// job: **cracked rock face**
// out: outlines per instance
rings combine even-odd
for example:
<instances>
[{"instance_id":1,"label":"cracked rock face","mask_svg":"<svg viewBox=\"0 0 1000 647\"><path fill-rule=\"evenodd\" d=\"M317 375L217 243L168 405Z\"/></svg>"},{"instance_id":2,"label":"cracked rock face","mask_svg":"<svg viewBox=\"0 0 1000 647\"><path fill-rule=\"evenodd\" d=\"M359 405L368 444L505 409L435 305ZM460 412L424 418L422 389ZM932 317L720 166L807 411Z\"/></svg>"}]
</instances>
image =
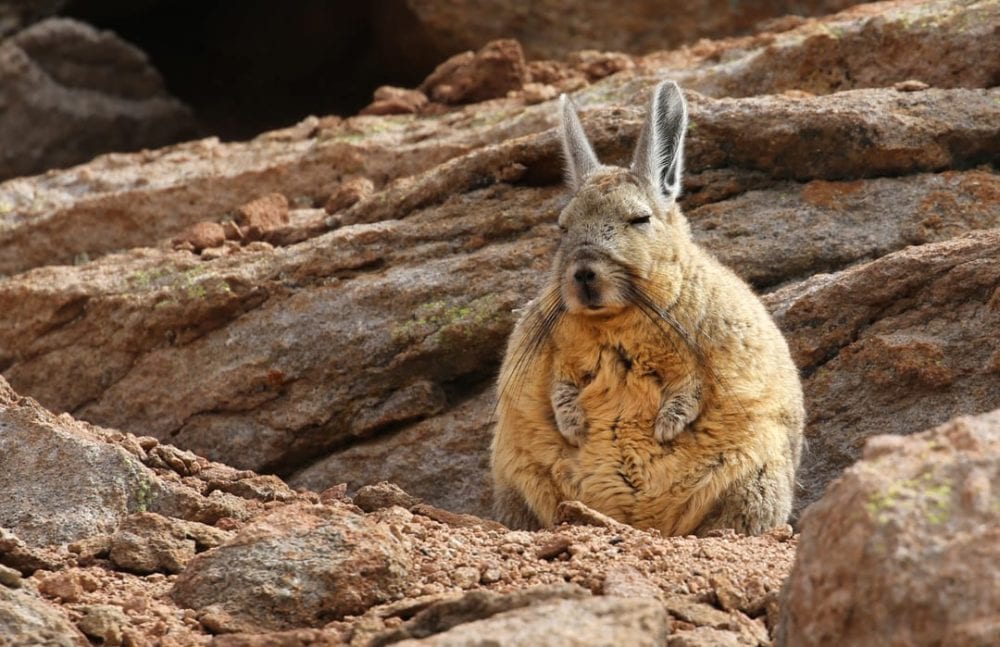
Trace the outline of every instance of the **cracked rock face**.
<instances>
[{"instance_id":1,"label":"cracked rock face","mask_svg":"<svg viewBox=\"0 0 1000 647\"><path fill-rule=\"evenodd\" d=\"M1000 21L995 3L964 4L938 0L865 6L769 32L641 57L592 53L515 65L500 98L458 106L429 102L404 115L317 118L237 144L205 140L138 154L108 156L73 169L0 183L0 370L15 388L55 411L167 442L240 468L270 471L317 491L345 482L350 490L385 479L450 510L488 514L491 499L485 474L492 412L491 383L516 313L541 283L558 239L555 218L564 203L554 104L545 97L572 90L599 155L612 163L626 160L637 136L647 90L666 75L687 86L691 115L683 204L696 239L761 290L788 337L806 382L809 442L798 509L817 498L830 480L858 456L865 436L890 430L903 433L997 406L995 274L1000 188L995 168L1000 142L996 39L983 36ZM507 43L449 68L474 79L516 49ZM890 61L903 43L940 50L940 56L920 56L920 68L870 63L880 56ZM818 83L822 69L839 74Z\"/></svg>"}]
</instances>

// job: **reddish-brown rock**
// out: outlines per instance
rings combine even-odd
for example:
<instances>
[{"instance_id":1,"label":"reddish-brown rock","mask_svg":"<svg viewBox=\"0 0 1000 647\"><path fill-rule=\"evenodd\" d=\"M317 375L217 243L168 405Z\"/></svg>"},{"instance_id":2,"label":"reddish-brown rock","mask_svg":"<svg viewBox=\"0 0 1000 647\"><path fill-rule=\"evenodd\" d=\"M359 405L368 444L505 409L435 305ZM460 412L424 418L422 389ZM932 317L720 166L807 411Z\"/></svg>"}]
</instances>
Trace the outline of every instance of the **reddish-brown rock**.
<instances>
[{"instance_id":1,"label":"reddish-brown rock","mask_svg":"<svg viewBox=\"0 0 1000 647\"><path fill-rule=\"evenodd\" d=\"M941 423L963 413L980 413L1000 406L1000 337L995 332L1000 329L1000 229L992 229L929 245L909 248L833 275L819 275L764 297L788 338L794 359L803 371L807 413L806 436L807 447L799 474L801 489L795 505L797 511L818 498L828 483L859 457L866 438L883 433L909 434L923 425Z\"/></svg>"},{"instance_id":2,"label":"reddish-brown rock","mask_svg":"<svg viewBox=\"0 0 1000 647\"><path fill-rule=\"evenodd\" d=\"M409 575L410 559L402 542L386 528L342 507L288 506L264 517L247 526L231 541L194 559L177 580L172 595L182 605L199 610L204 624L223 632L320 626L328 621L361 613L373 605L391 600L402 594Z\"/></svg>"},{"instance_id":3,"label":"reddish-brown rock","mask_svg":"<svg viewBox=\"0 0 1000 647\"><path fill-rule=\"evenodd\" d=\"M1000 589L996 565L1000 562L1000 512L996 503L1000 484L1000 409L980 416L958 418L938 428L906 438L878 435L867 442L863 460L846 470L819 502L810 507L802 519L802 535L797 559L784 593L784 612L778 644L787 645L995 645L1000 637Z\"/></svg>"},{"instance_id":4,"label":"reddish-brown rock","mask_svg":"<svg viewBox=\"0 0 1000 647\"><path fill-rule=\"evenodd\" d=\"M471 51L456 55L439 65L420 86L420 90L434 101L447 104L472 103L506 96L507 92L519 90L527 79L527 69L520 43L515 40L506 39L489 42L476 52Z\"/></svg>"}]
</instances>

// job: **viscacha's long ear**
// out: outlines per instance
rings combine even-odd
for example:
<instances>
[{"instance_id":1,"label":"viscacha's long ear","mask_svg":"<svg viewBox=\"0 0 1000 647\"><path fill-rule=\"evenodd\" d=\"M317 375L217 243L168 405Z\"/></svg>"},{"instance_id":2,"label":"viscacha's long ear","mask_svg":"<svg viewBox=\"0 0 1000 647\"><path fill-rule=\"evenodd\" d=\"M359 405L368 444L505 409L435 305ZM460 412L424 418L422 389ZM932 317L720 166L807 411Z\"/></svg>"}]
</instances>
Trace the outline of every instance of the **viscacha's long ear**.
<instances>
[{"instance_id":1,"label":"viscacha's long ear","mask_svg":"<svg viewBox=\"0 0 1000 647\"><path fill-rule=\"evenodd\" d=\"M567 95L563 94L560 99L561 133L562 146L564 155L565 173L567 183L573 191L578 190L589 173L599 166L599 162L578 118L573 102Z\"/></svg>"},{"instance_id":2,"label":"viscacha's long ear","mask_svg":"<svg viewBox=\"0 0 1000 647\"><path fill-rule=\"evenodd\" d=\"M642 128L632 162L632 169L639 177L647 179L668 198L676 199L680 193L683 168L683 142L687 127L687 109L685 101L678 85L672 81L664 81L655 87L645 122Z\"/></svg>"}]
</instances>

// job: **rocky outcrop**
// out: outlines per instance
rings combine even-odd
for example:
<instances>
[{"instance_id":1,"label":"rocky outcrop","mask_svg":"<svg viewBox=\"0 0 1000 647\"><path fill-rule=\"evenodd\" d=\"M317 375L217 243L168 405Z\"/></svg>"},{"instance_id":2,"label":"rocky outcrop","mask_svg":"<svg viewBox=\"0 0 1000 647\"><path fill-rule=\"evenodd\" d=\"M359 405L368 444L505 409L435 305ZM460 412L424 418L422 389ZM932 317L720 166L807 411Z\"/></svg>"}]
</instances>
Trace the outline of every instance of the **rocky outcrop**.
<instances>
[{"instance_id":1,"label":"rocky outcrop","mask_svg":"<svg viewBox=\"0 0 1000 647\"><path fill-rule=\"evenodd\" d=\"M818 498L832 479L858 458L867 437L883 433L908 434L928 423L940 423L962 413L989 410L1000 403L1000 339L995 332L1000 328L1000 230L993 229L930 245L913 247L834 275L820 275L770 294L766 300L788 337L795 361L804 370L807 417L805 452L799 478L802 488L796 503L797 510Z\"/></svg>"},{"instance_id":2,"label":"rocky outcrop","mask_svg":"<svg viewBox=\"0 0 1000 647\"><path fill-rule=\"evenodd\" d=\"M13 205L0 228L0 271L14 274L0 283L0 369L16 388L54 410L177 445L238 467L276 472L316 491L346 482L349 490L383 479L400 483L432 504L482 515L490 510L485 470L492 400L488 390L516 312L540 282L557 240L554 218L564 200L554 110L530 84L575 91L586 126L603 158L621 162L638 134L641 98L666 73L707 94L689 92L691 119L684 204L697 239L761 289L785 288L769 298L805 372L812 441L800 508L855 457L862 438L886 427L904 432L957 415L996 407L989 369L975 364L971 348L991 348L989 302L993 234L979 233L1000 226L995 161L1000 145L998 90L962 86L991 85L996 70L995 39L981 38L997 21L995 2L963 5L939 0L921 4L905 1L858 8L782 31L642 57L588 53L560 62L526 61L510 42L443 69L426 89L449 86L463 102L480 99L462 79L490 80L489 70L504 69L502 98L452 108L436 101L410 115L312 119L245 143L198 142L132 156L109 156L77 169L0 184L0 201ZM899 85L898 67L871 65L864 56L891 53L901 40L940 45L940 56L922 59L938 76ZM814 88L809 52L832 33L839 34L847 82ZM800 86L763 86L753 62L768 55L773 79L799 79ZM868 360L882 365L871 399L850 397L868 378ZM967 234L959 259L950 266L948 241ZM976 313L944 331L949 309ZM986 268L971 282L958 278L969 263ZM935 303L934 309L913 306L914 293Z\"/></svg>"},{"instance_id":3,"label":"rocky outcrop","mask_svg":"<svg viewBox=\"0 0 1000 647\"><path fill-rule=\"evenodd\" d=\"M1000 557L1000 510L997 505L997 492L1000 487L1000 410L974 417L961 417L940 427L911 437L877 436L867 441L863 460L845 471L819 503L811 507L802 519L802 536L796 563L783 594L784 610L779 645L879 645L893 642L911 645L994 645L1000 637L996 613L1000 600L996 566Z\"/></svg>"},{"instance_id":4,"label":"rocky outcrop","mask_svg":"<svg viewBox=\"0 0 1000 647\"><path fill-rule=\"evenodd\" d=\"M478 3L475 8L463 4L438 0L426 1L400 0L398 13L388 13L383 20L398 20L401 13L417 23L406 33L393 33L415 55L433 56L439 59L458 51L478 48L490 40L517 36L532 58L558 58L570 52L594 48L635 53L674 48L708 37L716 38L748 32L760 21L790 13L809 15L830 13L851 5L850 0L813 0L809 2L790 2L783 0L753 3L733 3L720 0L674 5L667 8L656 2L633 2L625 12L620 5L599 0L568 2L564 0L546 0L512 8L508 4L494 0Z\"/></svg>"},{"instance_id":5,"label":"rocky outcrop","mask_svg":"<svg viewBox=\"0 0 1000 647\"><path fill-rule=\"evenodd\" d=\"M796 543L788 527L750 539L723 532L708 538L666 538L619 524L595 524L578 505L578 523L536 533L509 531L495 522L440 510L387 483L359 492L357 508L339 487L320 493L292 493L277 479L240 472L145 438L104 430L61 416L48 415L28 399L19 398L0 379L0 416L40 416L53 431L31 447L45 455L129 453L132 460L103 463L103 481L76 478L76 464L63 462L64 471L38 470L30 484L23 474L0 501L0 519L17 518L26 491L61 492L62 480L73 484L81 501L95 499L116 479L127 483L136 470L151 482L148 505L160 512L137 512L76 533L80 538L66 545L62 534L23 526L37 547L31 547L10 531L0 529L0 627L14 644L84 644L81 634L105 644L205 644L216 633L220 644L330 644L387 645L410 639L445 645L487 632L516 644L535 644L543 634L556 644L592 644L595 636L630 636L629 643L663 645L667 635L694 641L704 634L746 645L764 642L777 617L770 609L793 558ZM31 502L38 517L61 518L65 501L52 497ZM211 518L203 511L224 496L244 501L242 508ZM170 496L187 504L167 507Z\"/></svg>"},{"instance_id":6,"label":"rocky outcrop","mask_svg":"<svg viewBox=\"0 0 1000 647\"><path fill-rule=\"evenodd\" d=\"M98 154L113 151L130 151L169 144L195 135L196 125L190 111L167 93L162 80L141 51L108 32L100 32L87 25L69 19L49 18L0 41L0 104L4 108L0 116L0 180L84 162ZM0 218L8 216L18 205L0 200Z\"/></svg>"},{"instance_id":7,"label":"rocky outcrop","mask_svg":"<svg viewBox=\"0 0 1000 647\"><path fill-rule=\"evenodd\" d=\"M415 460L439 452L478 447L465 465L482 466L488 428L488 397L480 411L457 422L472 431L450 447L431 440L448 430L450 407L480 393L492 377L516 308L538 287L555 241L554 215L564 192L559 186L524 186L515 177L557 178L558 163L552 134L545 132L472 152L410 178L399 179L335 215L350 225L284 248L252 243L218 256L141 249L76 267L52 267L21 274L0 284L0 364L13 384L50 406L102 424L142 432L237 466L291 473L358 439L391 433L423 437L428 448L382 464L375 479L416 481ZM997 225L995 175L987 170L935 173L937 169L977 163L997 135L988 125L996 108L991 92L960 90L907 93L869 89L805 101L779 97L693 101L691 201L705 204L689 211L698 237L760 286L772 285L870 258L903 246ZM611 108L595 108L587 121L601 149L614 156L625 130L632 138L639 118L622 121ZM476 469L459 482L438 483L433 503L465 501L460 510L483 513L482 474ZM865 132L867 145L841 146L832 157L809 158L794 134L808 123L829 149L850 133ZM733 194L754 183L768 187L720 201L697 192L697 183L719 174L720 167L729 174ZM832 181L828 178L860 176L879 163L883 173L921 172L899 179ZM295 481L318 488L353 478L328 472L330 482L320 482L318 467ZM392 474L384 467L402 460L409 468ZM788 178L815 179L803 186L785 184ZM381 440L354 453L378 453ZM483 176L493 185L476 189ZM144 205L159 200L154 189Z\"/></svg>"}]
</instances>

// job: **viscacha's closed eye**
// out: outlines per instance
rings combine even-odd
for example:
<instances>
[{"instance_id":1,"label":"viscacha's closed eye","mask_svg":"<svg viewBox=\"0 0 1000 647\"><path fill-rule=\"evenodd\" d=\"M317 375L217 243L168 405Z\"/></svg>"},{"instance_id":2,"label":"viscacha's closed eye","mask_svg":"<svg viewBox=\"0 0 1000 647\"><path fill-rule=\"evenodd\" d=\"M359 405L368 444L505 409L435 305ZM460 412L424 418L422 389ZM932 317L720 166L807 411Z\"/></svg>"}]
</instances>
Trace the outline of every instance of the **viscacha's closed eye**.
<instances>
[{"instance_id":1,"label":"viscacha's closed eye","mask_svg":"<svg viewBox=\"0 0 1000 647\"><path fill-rule=\"evenodd\" d=\"M636 226L650 223L651 216L647 214L643 214L641 215L636 215L632 217L628 221L630 225Z\"/></svg>"}]
</instances>

